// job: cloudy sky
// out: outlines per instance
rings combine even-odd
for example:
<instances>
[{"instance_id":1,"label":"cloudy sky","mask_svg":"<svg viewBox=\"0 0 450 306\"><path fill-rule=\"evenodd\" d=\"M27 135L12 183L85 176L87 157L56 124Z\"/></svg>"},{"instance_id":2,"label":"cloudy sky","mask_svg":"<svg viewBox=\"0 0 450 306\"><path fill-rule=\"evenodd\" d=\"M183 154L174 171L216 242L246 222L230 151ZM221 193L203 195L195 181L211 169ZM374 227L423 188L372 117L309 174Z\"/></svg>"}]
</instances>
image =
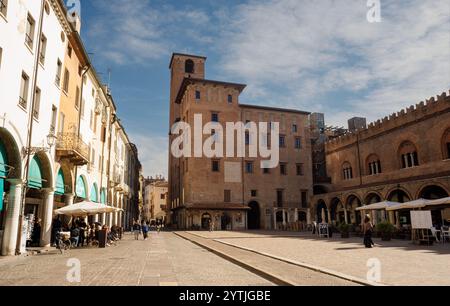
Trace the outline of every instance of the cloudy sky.
<instances>
[{"instance_id":1,"label":"cloudy sky","mask_svg":"<svg viewBox=\"0 0 450 306\"><path fill-rule=\"evenodd\" d=\"M247 1L227 0L81 0L83 24L82 35L96 67L106 83L111 69L111 88L123 122L133 142L137 144L146 175L167 174L169 87L169 62L172 52L192 53L207 56L207 78L249 84L241 99L243 103L293 108L314 112L324 112L329 125L345 126L348 118L361 115L372 121L450 89L450 0L381 0L381 23L367 22L367 0L251 0Z\"/></svg>"}]
</instances>

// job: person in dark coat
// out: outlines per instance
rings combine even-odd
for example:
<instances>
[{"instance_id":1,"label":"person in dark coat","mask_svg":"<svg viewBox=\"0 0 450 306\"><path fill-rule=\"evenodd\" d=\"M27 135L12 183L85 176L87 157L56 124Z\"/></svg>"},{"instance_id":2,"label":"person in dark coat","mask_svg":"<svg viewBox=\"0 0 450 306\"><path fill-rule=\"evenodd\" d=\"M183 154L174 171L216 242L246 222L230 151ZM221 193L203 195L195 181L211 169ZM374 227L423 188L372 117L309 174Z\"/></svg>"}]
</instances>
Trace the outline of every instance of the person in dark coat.
<instances>
[{"instance_id":1,"label":"person in dark coat","mask_svg":"<svg viewBox=\"0 0 450 306\"><path fill-rule=\"evenodd\" d=\"M41 219L37 219L34 225L32 234L31 239L32 237L32 242L33 246L37 247L40 245L41 231Z\"/></svg>"},{"instance_id":2,"label":"person in dark coat","mask_svg":"<svg viewBox=\"0 0 450 306\"><path fill-rule=\"evenodd\" d=\"M371 248L375 245L372 239L373 229L373 225L371 222L370 216L368 215L367 215L364 220L363 230L364 234L364 244L366 248Z\"/></svg>"}]
</instances>

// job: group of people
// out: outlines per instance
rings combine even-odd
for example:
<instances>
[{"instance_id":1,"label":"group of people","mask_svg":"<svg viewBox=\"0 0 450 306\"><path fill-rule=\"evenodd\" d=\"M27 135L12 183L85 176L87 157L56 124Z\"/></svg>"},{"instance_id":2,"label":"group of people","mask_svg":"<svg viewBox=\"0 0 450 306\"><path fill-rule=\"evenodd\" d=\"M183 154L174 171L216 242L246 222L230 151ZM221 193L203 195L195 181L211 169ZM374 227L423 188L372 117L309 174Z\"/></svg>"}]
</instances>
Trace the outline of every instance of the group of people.
<instances>
[{"instance_id":1,"label":"group of people","mask_svg":"<svg viewBox=\"0 0 450 306\"><path fill-rule=\"evenodd\" d=\"M138 221L134 221L132 228L132 230L134 234L135 240L139 240L141 233L142 233L144 241L148 239L148 234L150 230L150 226L151 226L150 222L144 221L140 222ZM163 223L158 221L155 225L157 233L159 234L164 225L163 224Z\"/></svg>"},{"instance_id":2,"label":"group of people","mask_svg":"<svg viewBox=\"0 0 450 306\"><path fill-rule=\"evenodd\" d=\"M53 222L51 242L54 247L57 241L58 234L62 232L70 232L70 238L72 247L81 247L93 245L98 245L100 238L100 231L105 231L107 238L107 246L114 244L120 239L120 228L114 225L110 228L106 225L102 225L97 222L89 224L84 218L80 218L72 220L71 225L67 224L63 224L58 215Z\"/></svg>"}]
</instances>

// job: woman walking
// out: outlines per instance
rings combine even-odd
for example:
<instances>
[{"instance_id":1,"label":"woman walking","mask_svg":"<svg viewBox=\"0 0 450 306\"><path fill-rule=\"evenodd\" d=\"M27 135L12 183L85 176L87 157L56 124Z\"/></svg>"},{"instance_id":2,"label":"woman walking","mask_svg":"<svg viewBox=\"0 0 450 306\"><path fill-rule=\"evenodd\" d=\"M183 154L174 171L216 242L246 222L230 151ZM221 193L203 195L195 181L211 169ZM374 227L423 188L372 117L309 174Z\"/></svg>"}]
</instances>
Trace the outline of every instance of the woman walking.
<instances>
[{"instance_id":1,"label":"woman walking","mask_svg":"<svg viewBox=\"0 0 450 306\"><path fill-rule=\"evenodd\" d=\"M364 220L363 230L364 234L364 244L366 248L372 248L374 245L374 243L372 239L373 228L373 224L371 223L371 219L369 215L366 215L365 219Z\"/></svg>"},{"instance_id":2,"label":"woman walking","mask_svg":"<svg viewBox=\"0 0 450 306\"><path fill-rule=\"evenodd\" d=\"M139 240L139 236L141 231L141 227L139 223L136 221L135 220L133 227L134 234L135 238L135 240Z\"/></svg>"}]
</instances>

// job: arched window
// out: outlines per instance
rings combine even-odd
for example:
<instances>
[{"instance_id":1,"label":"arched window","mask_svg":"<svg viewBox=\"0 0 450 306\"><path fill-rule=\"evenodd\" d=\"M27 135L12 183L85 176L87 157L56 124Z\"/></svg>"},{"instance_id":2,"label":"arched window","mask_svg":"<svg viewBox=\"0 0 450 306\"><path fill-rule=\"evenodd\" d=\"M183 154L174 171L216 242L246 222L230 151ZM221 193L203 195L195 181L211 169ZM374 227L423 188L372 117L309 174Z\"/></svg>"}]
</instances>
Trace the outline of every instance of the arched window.
<instances>
[{"instance_id":1,"label":"arched window","mask_svg":"<svg viewBox=\"0 0 450 306\"><path fill-rule=\"evenodd\" d=\"M367 169L367 174L370 175L374 175L382 173L381 162L378 156L374 154L371 154L367 159L366 165Z\"/></svg>"},{"instance_id":2,"label":"arched window","mask_svg":"<svg viewBox=\"0 0 450 306\"><path fill-rule=\"evenodd\" d=\"M442 144L444 159L450 159L450 128L446 130L443 137Z\"/></svg>"},{"instance_id":3,"label":"arched window","mask_svg":"<svg viewBox=\"0 0 450 306\"><path fill-rule=\"evenodd\" d=\"M191 59L187 59L189 60L186 60L185 65L185 73L189 73L190 74L194 73L194 66L195 66L193 61Z\"/></svg>"},{"instance_id":4,"label":"arched window","mask_svg":"<svg viewBox=\"0 0 450 306\"><path fill-rule=\"evenodd\" d=\"M403 169L412 167L419 166L419 162L417 150L415 146L412 142L408 141L406 141L401 144L399 151L400 164Z\"/></svg>"},{"instance_id":5,"label":"arched window","mask_svg":"<svg viewBox=\"0 0 450 306\"><path fill-rule=\"evenodd\" d=\"M351 164L349 162L345 162L343 165L343 176L344 180L349 180L353 178L353 173Z\"/></svg>"}]
</instances>

